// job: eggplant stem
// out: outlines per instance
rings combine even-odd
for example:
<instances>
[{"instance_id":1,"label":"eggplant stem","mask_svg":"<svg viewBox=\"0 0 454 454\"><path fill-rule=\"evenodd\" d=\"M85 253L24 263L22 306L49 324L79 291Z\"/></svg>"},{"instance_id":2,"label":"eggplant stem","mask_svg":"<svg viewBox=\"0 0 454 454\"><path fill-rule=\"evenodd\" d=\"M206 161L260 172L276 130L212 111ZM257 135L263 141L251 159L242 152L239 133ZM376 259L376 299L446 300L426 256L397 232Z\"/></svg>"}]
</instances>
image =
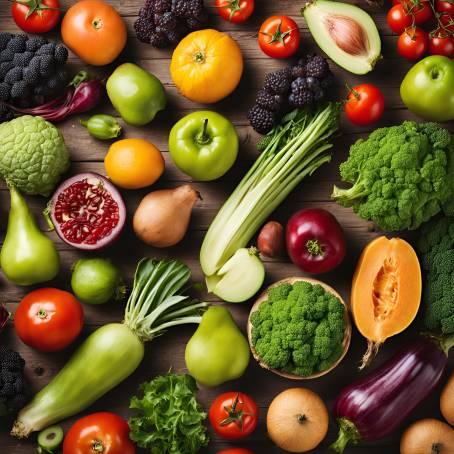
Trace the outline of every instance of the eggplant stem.
<instances>
[{"instance_id":1,"label":"eggplant stem","mask_svg":"<svg viewBox=\"0 0 454 454\"><path fill-rule=\"evenodd\" d=\"M440 343L440 345L442 349L446 355L447 356L449 355L449 351L453 346L454 348L454 334L441 338Z\"/></svg>"},{"instance_id":2,"label":"eggplant stem","mask_svg":"<svg viewBox=\"0 0 454 454\"><path fill-rule=\"evenodd\" d=\"M334 443L330 445L330 449L331 449L340 454L342 454L349 443L353 444L357 444L361 440L361 436L354 423L346 418L338 418L339 429L338 438Z\"/></svg>"},{"instance_id":3,"label":"eggplant stem","mask_svg":"<svg viewBox=\"0 0 454 454\"><path fill-rule=\"evenodd\" d=\"M365 368L370 365L370 364L377 354L380 347L381 347L382 343L380 342L376 342L368 340L368 346L366 352L363 356L359 367L359 370L363 370Z\"/></svg>"}]
</instances>

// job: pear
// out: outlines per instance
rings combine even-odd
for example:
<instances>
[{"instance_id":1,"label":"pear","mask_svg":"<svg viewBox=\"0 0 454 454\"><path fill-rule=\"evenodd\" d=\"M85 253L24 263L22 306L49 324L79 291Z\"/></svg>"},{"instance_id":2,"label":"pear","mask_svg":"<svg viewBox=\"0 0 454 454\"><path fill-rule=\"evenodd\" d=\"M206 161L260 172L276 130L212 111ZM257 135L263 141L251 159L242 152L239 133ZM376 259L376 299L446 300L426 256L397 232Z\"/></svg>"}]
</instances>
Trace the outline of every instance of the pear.
<instances>
[{"instance_id":1,"label":"pear","mask_svg":"<svg viewBox=\"0 0 454 454\"><path fill-rule=\"evenodd\" d=\"M0 264L6 277L12 282L18 285L31 285L51 280L59 273L60 261L58 253L53 242L40 231L32 214L23 197L17 189L10 187L11 205L6 236L0 254Z\"/></svg>"},{"instance_id":2,"label":"pear","mask_svg":"<svg viewBox=\"0 0 454 454\"><path fill-rule=\"evenodd\" d=\"M211 306L205 313L198 328L187 344L185 354L186 365L190 373L200 384L208 386L216 386L230 380L236 379L242 376L248 366L250 357L249 345L245 337L239 329L230 313L226 308L219 306Z\"/></svg>"}]
</instances>

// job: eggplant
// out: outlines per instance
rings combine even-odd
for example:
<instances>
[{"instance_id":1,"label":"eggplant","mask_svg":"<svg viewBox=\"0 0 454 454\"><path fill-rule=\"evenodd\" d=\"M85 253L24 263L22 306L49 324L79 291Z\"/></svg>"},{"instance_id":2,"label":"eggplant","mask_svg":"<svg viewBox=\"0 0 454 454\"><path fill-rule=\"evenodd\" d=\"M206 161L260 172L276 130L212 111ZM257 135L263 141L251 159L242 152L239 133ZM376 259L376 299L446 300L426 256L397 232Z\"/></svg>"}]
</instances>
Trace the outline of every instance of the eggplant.
<instances>
[{"instance_id":1,"label":"eggplant","mask_svg":"<svg viewBox=\"0 0 454 454\"><path fill-rule=\"evenodd\" d=\"M445 338L425 337L421 336L411 344L401 350L381 366L365 377L342 389L335 402L333 412L339 424L339 433L338 438L331 448L341 454L349 443L355 444L361 441L373 441L387 436L392 433L433 390L439 383L447 366L449 349L454 345L454 335Z\"/></svg>"}]
</instances>

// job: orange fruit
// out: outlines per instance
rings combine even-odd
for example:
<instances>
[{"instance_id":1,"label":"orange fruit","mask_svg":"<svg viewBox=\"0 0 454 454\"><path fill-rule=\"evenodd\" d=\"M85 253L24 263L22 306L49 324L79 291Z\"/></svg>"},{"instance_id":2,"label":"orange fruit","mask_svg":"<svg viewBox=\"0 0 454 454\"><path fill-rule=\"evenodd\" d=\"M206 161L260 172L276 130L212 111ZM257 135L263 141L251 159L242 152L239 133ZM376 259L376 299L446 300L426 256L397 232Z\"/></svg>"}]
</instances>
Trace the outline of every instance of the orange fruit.
<instances>
[{"instance_id":1,"label":"orange fruit","mask_svg":"<svg viewBox=\"0 0 454 454\"><path fill-rule=\"evenodd\" d=\"M143 139L132 139L118 140L111 145L105 158L104 163L107 174L114 184L125 189L137 189L146 187L156 182L164 171L165 163L161 152L151 143Z\"/></svg>"}]
</instances>

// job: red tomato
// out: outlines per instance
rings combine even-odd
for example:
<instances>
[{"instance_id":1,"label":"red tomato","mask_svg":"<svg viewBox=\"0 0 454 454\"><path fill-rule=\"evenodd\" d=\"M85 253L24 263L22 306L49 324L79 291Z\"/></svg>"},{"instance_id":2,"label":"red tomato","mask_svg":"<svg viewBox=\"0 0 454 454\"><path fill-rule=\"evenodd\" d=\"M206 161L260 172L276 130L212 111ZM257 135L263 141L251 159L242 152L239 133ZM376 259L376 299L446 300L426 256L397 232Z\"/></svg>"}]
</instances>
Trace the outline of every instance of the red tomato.
<instances>
[{"instance_id":1,"label":"red tomato","mask_svg":"<svg viewBox=\"0 0 454 454\"><path fill-rule=\"evenodd\" d=\"M434 34L430 36L429 43L429 53L432 55L441 55L445 56L449 58L454 57L454 39L446 32L442 30L437 30Z\"/></svg>"},{"instance_id":2,"label":"red tomato","mask_svg":"<svg viewBox=\"0 0 454 454\"><path fill-rule=\"evenodd\" d=\"M398 34L404 33L404 30L412 25L412 19L411 15L408 15L403 4L399 4L394 6L388 11L387 18L387 22L392 31Z\"/></svg>"},{"instance_id":3,"label":"red tomato","mask_svg":"<svg viewBox=\"0 0 454 454\"><path fill-rule=\"evenodd\" d=\"M129 438L129 427L127 422L122 418L114 413L104 412L100 412L89 415L78 420L69 430L64 440L63 447L63 454L93 454L97 453L108 454L135 454L135 446Z\"/></svg>"},{"instance_id":4,"label":"red tomato","mask_svg":"<svg viewBox=\"0 0 454 454\"><path fill-rule=\"evenodd\" d=\"M257 428L259 412L257 405L251 397L244 393L232 392L228 392L220 395L213 401L209 411L209 416L210 422L215 431L223 438L231 440L236 440L248 436Z\"/></svg>"},{"instance_id":5,"label":"red tomato","mask_svg":"<svg viewBox=\"0 0 454 454\"><path fill-rule=\"evenodd\" d=\"M381 91L375 86L371 84L362 84L352 88L348 94L347 101L344 106L346 114L349 120L354 124L362 126L369 125L378 121L382 115L384 110L384 97Z\"/></svg>"},{"instance_id":6,"label":"red tomato","mask_svg":"<svg viewBox=\"0 0 454 454\"><path fill-rule=\"evenodd\" d=\"M242 448L232 448L230 449L225 450L221 451L218 451L217 454L255 454L254 452L248 449Z\"/></svg>"},{"instance_id":7,"label":"red tomato","mask_svg":"<svg viewBox=\"0 0 454 454\"><path fill-rule=\"evenodd\" d=\"M435 3L435 8L437 12L441 12L445 13L452 14L454 15L454 2L450 1L436 0Z\"/></svg>"},{"instance_id":8,"label":"red tomato","mask_svg":"<svg viewBox=\"0 0 454 454\"><path fill-rule=\"evenodd\" d=\"M260 47L265 54L274 58L288 58L298 51L300 43L300 33L297 23L287 16L271 16L263 23L259 31L259 43Z\"/></svg>"},{"instance_id":9,"label":"red tomato","mask_svg":"<svg viewBox=\"0 0 454 454\"><path fill-rule=\"evenodd\" d=\"M241 23L245 22L249 19L253 12L255 7L255 0L216 0L215 5L218 9L220 16L224 19L233 23Z\"/></svg>"},{"instance_id":10,"label":"red tomato","mask_svg":"<svg viewBox=\"0 0 454 454\"><path fill-rule=\"evenodd\" d=\"M424 56L427 51L429 44L429 38L427 33L423 30L418 27L411 27L405 31L401 34L398 40L398 51L400 55L410 60L418 60Z\"/></svg>"},{"instance_id":11,"label":"red tomato","mask_svg":"<svg viewBox=\"0 0 454 454\"><path fill-rule=\"evenodd\" d=\"M60 5L59 0L31 0L24 2L15 1L12 5L11 10L13 18L17 26L27 33L44 33L53 29L59 21L60 13Z\"/></svg>"},{"instance_id":12,"label":"red tomato","mask_svg":"<svg viewBox=\"0 0 454 454\"><path fill-rule=\"evenodd\" d=\"M14 322L17 334L24 343L38 350L48 352L61 350L73 342L79 334L83 325L83 310L81 304L71 293L54 288L42 288L31 292L22 299L15 313Z\"/></svg>"},{"instance_id":13,"label":"red tomato","mask_svg":"<svg viewBox=\"0 0 454 454\"><path fill-rule=\"evenodd\" d=\"M414 16L414 20L415 24L422 24L427 22L433 18L433 12L429 1L425 0L422 1L418 0L405 0L404 6L406 7L407 11Z\"/></svg>"},{"instance_id":14,"label":"red tomato","mask_svg":"<svg viewBox=\"0 0 454 454\"><path fill-rule=\"evenodd\" d=\"M315 274L320 274L328 272L334 269L341 263L344 258L346 249L344 233L340 225L335 217L327 211L322 209L304 209L295 213L287 223L286 234L287 251L292 261L305 272Z\"/></svg>"}]
</instances>

